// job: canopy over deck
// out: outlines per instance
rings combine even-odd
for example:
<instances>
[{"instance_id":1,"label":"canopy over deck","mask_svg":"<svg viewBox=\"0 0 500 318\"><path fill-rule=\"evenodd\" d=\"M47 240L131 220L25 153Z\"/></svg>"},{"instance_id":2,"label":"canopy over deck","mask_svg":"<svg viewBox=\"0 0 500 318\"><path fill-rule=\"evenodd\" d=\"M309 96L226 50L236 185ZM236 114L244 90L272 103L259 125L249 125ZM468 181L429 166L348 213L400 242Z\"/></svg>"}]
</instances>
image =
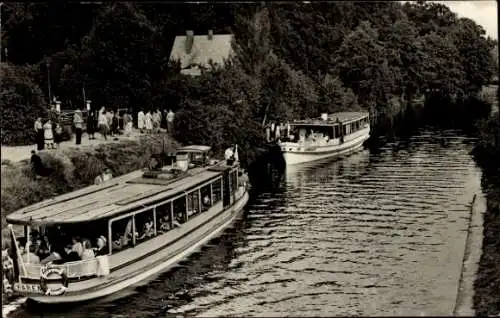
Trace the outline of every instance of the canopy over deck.
<instances>
[{"instance_id":1,"label":"canopy over deck","mask_svg":"<svg viewBox=\"0 0 500 318\"><path fill-rule=\"evenodd\" d=\"M179 148L177 150L178 154L180 152L204 152L202 153L208 152L212 149L211 148L210 146L200 145L189 145L191 146L187 146Z\"/></svg>"},{"instance_id":2,"label":"canopy over deck","mask_svg":"<svg viewBox=\"0 0 500 318\"><path fill-rule=\"evenodd\" d=\"M184 178L154 183L149 180L140 178L141 171L137 171L127 175L111 180L104 184L91 186L26 207L7 216L7 222L14 224L52 224L88 222L111 217L150 204L159 200L171 198L212 179L222 174L221 172L211 171L205 168L200 168L188 172Z\"/></svg>"},{"instance_id":3,"label":"canopy over deck","mask_svg":"<svg viewBox=\"0 0 500 318\"><path fill-rule=\"evenodd\" d=\"M329 114L326 121L320 118L300 120L295 120L289 124L291 125L300 126L322 126L326 125L330 126L336 124L337 120L344 124L359 120L369 116L369 112L339 112L337 113Z\"/></svg>"}]
</instances>

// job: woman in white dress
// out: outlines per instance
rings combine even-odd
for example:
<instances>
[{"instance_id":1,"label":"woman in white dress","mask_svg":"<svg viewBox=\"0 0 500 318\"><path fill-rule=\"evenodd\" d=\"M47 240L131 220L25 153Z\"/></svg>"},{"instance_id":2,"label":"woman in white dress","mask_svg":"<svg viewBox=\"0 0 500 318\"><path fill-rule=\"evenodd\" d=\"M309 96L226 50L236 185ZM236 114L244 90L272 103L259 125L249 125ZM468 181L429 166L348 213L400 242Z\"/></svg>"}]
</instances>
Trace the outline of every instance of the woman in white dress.
<instances>
[{"instance_id":1,"label":"woman in white dress","mask_svg":"<svg viewBox=\"0 0 500 318\"><path fill-rule=\"evenodd\" d=\"M148 111L145 116L145 126L146 130L148 133L152 133L153 125L153 119L150 111Z\"/></svg>"},{"instance_id":2,"label":"woman in white dress","mask_svg":"<svg viewBox=\"0 0 500 318\"><path fill-rule=\"evenodd\" d=\"M44 134L45 147L48 149L54 149L54 139L52 125L50 118L43 126Z\"/></svg>"},{"instance_id":3,"label":"woman in white dress","mask_svg":"<svg viewBox=\"0 0 500 318\"><path fill-rule=\"evenodd\" d=\"M141 109L138 114L138 129L139 129L142 134L145 124L145 116L143 111Z\"/></svg>"}]
</instances>

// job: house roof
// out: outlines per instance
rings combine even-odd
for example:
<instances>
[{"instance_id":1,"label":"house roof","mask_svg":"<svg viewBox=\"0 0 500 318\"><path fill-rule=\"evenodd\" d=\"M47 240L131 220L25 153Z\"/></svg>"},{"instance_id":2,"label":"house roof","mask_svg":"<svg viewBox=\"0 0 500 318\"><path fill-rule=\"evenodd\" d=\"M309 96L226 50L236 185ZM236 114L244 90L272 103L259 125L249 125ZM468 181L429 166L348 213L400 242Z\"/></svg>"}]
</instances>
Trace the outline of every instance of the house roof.
<instances>
[{"instance_id":1,"label":"house roof","mask_svg":"<svg viewBox=\"0 0 500 318\"><path fill-rule=\"evenodd\" d=\"M170 60L180 60L182 70L193 64L197 64L206 67L209 65L209 60L212 60L215 64L223 65L225 59L229 57L232 52L231 42L234 36L231 34L221 34L217 35L213 35L210 40L207 35L197 35L193 36L193 45L190 55L186 51L186 41L187 37L186 35L180 36L176 36L170 55Z\"/></svg>"}]
</instances>

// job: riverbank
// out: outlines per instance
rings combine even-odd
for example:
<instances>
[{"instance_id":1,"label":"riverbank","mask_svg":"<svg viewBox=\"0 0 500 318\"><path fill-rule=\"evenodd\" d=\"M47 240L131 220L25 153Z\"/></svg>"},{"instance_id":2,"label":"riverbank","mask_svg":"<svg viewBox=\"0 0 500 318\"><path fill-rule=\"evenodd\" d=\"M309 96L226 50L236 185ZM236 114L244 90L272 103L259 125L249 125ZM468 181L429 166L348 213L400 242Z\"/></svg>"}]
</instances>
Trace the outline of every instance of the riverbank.
<instances>
[{"instance_id":1,"label":"riverbank","mask_svg":"<svg viewBox=\"0 0 500 318\"><path fill-rule=\"evenodd\" d=\"M129 137L121 135L116 138L110 137L106 140L105 140L97 133L98 139L89 140L87 135L82 136L82 144L77 146L75 143L75 136L72 136L72 140L65 141L60 143L60 150L68 150L72 148L75 150L80 149L85 149L89 147L95 147L103 144L118 143L124 140L136 140L142 136L138 130L134 130ZM1 146L1 154L2 164L10 162L14 163L30 159L32 150L37 150L37 144L31 144L33 145L17 146ZM55 152L52 150L44 150L44 152Z\"/></svg>"},{"instance_id":2,"label":"riverbank","mask_svg":"<svg viewBox=\"0 0 500 318\"><path fill-rule=\"evenodd\" d=\"M475 159L478 164L483 170L482 185L487 201L486 210L484 216L483 244L481 257L474 286L474 308L477 316L496 316L500 315L500 298L498 294L500 290L500 144L498 143L500 135L500 121L499 114L497 113L493 117L479 125L479 141L474 153Z\"/></svg>"}]
</instances>

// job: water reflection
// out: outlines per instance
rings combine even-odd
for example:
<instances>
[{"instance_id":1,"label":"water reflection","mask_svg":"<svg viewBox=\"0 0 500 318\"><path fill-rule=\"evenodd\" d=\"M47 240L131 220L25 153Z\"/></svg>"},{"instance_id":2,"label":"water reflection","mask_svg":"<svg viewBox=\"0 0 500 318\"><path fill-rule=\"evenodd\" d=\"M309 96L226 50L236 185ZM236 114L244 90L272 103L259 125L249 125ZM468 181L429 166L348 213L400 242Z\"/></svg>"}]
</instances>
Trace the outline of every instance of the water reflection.
<instances>
[{"instance_id":1,"label":"water reflection","mask_svg":"<svg viewBox=\"0 0 500 318\"><path fill-rule=\"evenodd\" d=\"M135 290L136 294L111 302L90 304L56 317L156 317L178 313L207 316L229 315L248 316L293 315L310 316L375 315L451 315L454 306L463 252L468 206L474 194L480 191L480 172L469 155L472 145L455 131L423 131L414 137L393 142L375 151L363 150L343 160L320 163L288 170L284 182L254 197L248 206L246 217L219 239L174 270ZM14 317L30 316L19 310Z\"/></svg>"}]
</instances>

